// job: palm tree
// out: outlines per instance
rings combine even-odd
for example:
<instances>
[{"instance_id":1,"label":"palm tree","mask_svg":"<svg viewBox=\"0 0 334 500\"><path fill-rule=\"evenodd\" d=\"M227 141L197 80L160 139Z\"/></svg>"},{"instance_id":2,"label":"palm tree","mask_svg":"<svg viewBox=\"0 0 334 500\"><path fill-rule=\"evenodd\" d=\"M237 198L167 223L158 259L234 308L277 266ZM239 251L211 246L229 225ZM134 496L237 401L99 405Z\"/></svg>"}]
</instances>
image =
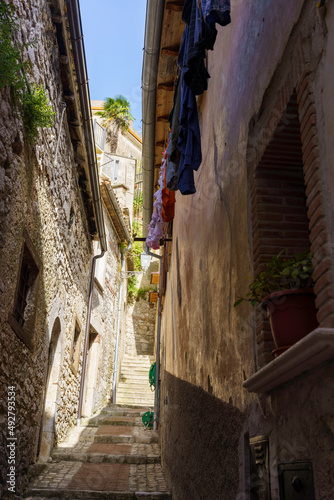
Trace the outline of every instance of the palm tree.
<instances>
[{"instance_id":1,"label":"palm tree","mask_svg":"<svg viewBox=\"0 0 334 500\"><path fill-rule=\"evenodd\" d=\"M131 113L131 109L129 101L122 95L118 95L113 98L107 97L104 102L104 109L95 114L104 118L104 123L107 127L107 139L111 146L111 152L116 152L118 140L118 135L119 131L128 130L130 123L135 119Z\"/></svg>"}]
</instances>

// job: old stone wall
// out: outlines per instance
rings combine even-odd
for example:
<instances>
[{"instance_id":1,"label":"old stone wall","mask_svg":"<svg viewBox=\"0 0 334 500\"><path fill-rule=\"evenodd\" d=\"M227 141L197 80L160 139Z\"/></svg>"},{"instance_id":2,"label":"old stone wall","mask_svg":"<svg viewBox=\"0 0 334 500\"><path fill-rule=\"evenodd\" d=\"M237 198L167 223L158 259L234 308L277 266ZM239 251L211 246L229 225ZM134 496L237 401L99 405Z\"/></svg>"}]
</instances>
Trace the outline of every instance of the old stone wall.
<instances>
[{"instance_id":1,"label":"old stone wall","mask_svg":"<svg viewBox=\"0 0 334 500\"><path fill-rule=\"evenodd\" d=\"M48 447L48 439L61 440L76 421L84 328L86 321L87 299L92 247L80 190L78 186L77 167L74 157L66 119L60 128L63 95L59 70L58 48L48 3L37 0L13 1L20 20L17 44L34 41L33 45L24 51L23 57L32 63L29 80L44 85L51 104L57 116L53 128L40 130L36 145L30 146L26 143L20 118L14 111L9 88L2 89L0 96L0 221L1 233L0 282L1 402L1 440L0 451L1 485L7 489L6 478L8 471L8 449L5 445L8 435L7 396L8 387L13 387L15 394L15 462L16 492L22 490L28 468L33 464L42 445ZM38 265L38 274L29 309L30 318L26 331L26 343L17 336L9 321L12 316L21 267L21 261L24 242L29 242L29 249ZM59 387L51 394L45 389L48 374L53 378L48 387ZM44 428L48 437L40 435L42 419L51 428ZM53 414L42 414L44 406L52 409ZM59 137L59 147L57 163L54 158ZM57 358L58 370L54 369L53 362Z\"/></svg>"},{"instance_id":2,"label":"old stone wall","mask_svg":"<svg viewBox=\"0 0 334 500\"><path fill-rule=\"evenodd\" d=\"M303 123L307 111L309 123L301 131L302 150L309 220L318 208L317 221L311 227L311 252L323 251L323 263L316 277L319 308L323 308L317 319L322 325L333 326L333 280L332 210L333 190L330 162L333 153L332 130L334 100L329 97L334 9L328 4L325 24L318 18L315 2L301 0L293 2L268 3L264 1L232 4L232 24L219 29L214 51L208 52L209 90L198 100L203 162L195 176L196 194L190 196L176 195L176 214L173 225L173 247L162 319L161 441L163 461L176 499L213 498L250 499L249 459L245 447L248 438L269 435L270 477L271 498L278 498L278 462L303 460L312 462L317 500L332 498L334 489L330 473L330 447L333 440L333 385L328 381L333 369L332 363L318 367L268 394L256 395L243 389L243 383L259 368L259 360L268 363L262 341L266 332L257 327L255 310L246 302L234 309L234 301L248 292L248 277L253 276L256 245L252 232L254 193L251 187L257 173L248 166L260 160L292 94L297 87L299 120ZM271 207L277 194L269 191L254 201L269 220L269 227L260 227L261 237L282 239L281 248L286 245L282 233L265 235L262 230L274 231L270 224ZM180 433L175 421L180 415L195 431L196 457L186 452L190 439L187 432ZM204 401L210 401L211 412L221 414L227 428L220 437L220 427L203 413ZM218 440L208 457L208 437L212 435ZM257 125L260 145L250 142ZM198 468L202 456L209 467ZM224 455L230 456L232 465L239 464L232 470ZM270 247L264 239L263 254ZM233 420L238 424L232 431L229 426ZM187 402L191 398L191 410L187 414ZM203 480L198 483L194 469ZM298 240L297 233L288 237ZM210 485L208 497L205 485Z\"/></svg>"},{"instance_id":3,"label":"old stone wall","mask_svg":"<svg viewBox=\"0 0 334 500\"><path fill-rule=\"evenodd\" d=\"M157 289L156 285L150 285L151 272L157 272L158 262L152 262L146 272L138 275L137 289L139 291L133 301L129 303L126 316L126 328L124 352L130 355L154 355L155 333L156 309L156 304L150 306L149 299L149 292Z\"/></svg>"}]
</instances>

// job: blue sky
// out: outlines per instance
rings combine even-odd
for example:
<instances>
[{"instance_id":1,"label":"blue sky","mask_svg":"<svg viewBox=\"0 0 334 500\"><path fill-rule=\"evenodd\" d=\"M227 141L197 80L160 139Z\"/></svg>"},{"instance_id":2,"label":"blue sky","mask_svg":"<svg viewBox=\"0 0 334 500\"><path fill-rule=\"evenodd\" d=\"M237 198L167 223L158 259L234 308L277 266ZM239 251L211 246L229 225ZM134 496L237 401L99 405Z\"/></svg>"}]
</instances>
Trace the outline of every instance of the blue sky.
<instances>
[{"instance_id":1,"label":"blue sky","mask_svg":"<svg viewBox=\"0 0 334 500\"><path fill-rule=\"evenodd\" d=\"M132 113L136 119L133 127L141 133L141 79L146 6L146 0L80 0L80 6L90 90L91 99L103 99L107 97L114 97L119 94L123 94L131 103Z\"/></svg>"}]
</instances>

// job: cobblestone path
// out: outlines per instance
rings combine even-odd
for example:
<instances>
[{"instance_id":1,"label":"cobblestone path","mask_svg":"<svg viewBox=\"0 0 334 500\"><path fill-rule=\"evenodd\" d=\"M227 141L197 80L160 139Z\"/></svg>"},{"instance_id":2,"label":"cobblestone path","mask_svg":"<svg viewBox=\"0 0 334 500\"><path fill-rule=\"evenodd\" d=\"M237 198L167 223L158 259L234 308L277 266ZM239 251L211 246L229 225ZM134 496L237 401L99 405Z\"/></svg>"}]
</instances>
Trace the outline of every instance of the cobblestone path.
<instances>
[{"instance_id":1,"label":"cobblestone path","mask_svg":"<svg viewBox=\"0 0 334 500\"><path fill-rule=\"evenodd\" d=\"M82 426L72 429L67 439L54 449L51 462L46 465L44 469L31 483L25 496L29 500L41 500L61 498L70 500L81 499L111 499L124 500L128 499L163 500L171 500L160 462L160 452L157 432L143 427L141 415L145 411L131 408L126 408L116 405L112 405L103 410L99 415L90 419L82 419Z\"/></svg>"}]
</instances>

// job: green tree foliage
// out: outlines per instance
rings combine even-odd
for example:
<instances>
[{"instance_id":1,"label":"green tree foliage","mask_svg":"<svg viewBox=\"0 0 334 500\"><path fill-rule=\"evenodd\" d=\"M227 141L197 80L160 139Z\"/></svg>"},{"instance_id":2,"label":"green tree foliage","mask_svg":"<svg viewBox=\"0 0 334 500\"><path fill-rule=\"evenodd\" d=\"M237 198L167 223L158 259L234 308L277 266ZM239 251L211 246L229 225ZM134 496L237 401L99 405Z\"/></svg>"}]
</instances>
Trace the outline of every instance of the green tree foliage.
<instances>
[{"instance_id":1,"label":"green tree foliage","mask_svg":"<svg viewBox=\"0 0 334 500\"><path fill-rule=\"evenodd\" d=\"M107 97L104 102L104 110L95 113L105 119L106 122L114 121L117 127L122 130L128 130L129 124L135 119L131 113L131 109L129 101L122 95L118 95L113 98Z\"/></svg>"}]
</instances>

